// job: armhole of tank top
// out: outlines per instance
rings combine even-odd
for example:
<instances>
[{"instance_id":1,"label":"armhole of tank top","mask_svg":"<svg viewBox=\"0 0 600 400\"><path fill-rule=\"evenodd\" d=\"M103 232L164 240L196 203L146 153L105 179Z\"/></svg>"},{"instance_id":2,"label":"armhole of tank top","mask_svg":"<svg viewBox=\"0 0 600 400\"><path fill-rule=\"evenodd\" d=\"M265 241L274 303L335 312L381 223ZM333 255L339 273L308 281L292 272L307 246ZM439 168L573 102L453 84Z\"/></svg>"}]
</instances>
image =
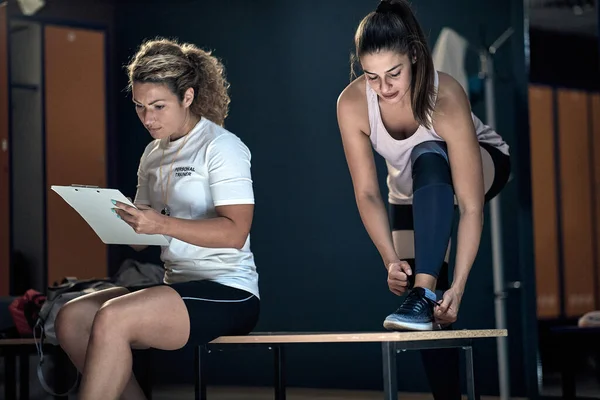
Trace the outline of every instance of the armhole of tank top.
<instances>
[{"instance_id":1,"label":"armhole of tank top","mask_svg":"<svg viewBox=\"0 0 600 400\"><path fill-rule=\"evenodd\" d=\"M439 75L438 71L434 69L434 105L437 100L439 89Z\"/></svg>"},{"instance_id":2,"label":"armhole of tank top","mask_svg":"<svg viewBox=\"0 0 600 400\"><path fill-rule=\"evenodd\" d=\"M374 133L373 126L375 123L375 117L376 119L375 111L371 105L372 88L368 84L365 78L364 82L365 86L365 97L367 109L367 124L369 128L368 136L375 146L375 144L373 141L376 137L376 129Z\"/></svg>"},{"instance_id":3,"label":"armhole of tank top","mask_svg":"<svg viewBox=\"0 0 600 400\"><path fill-rule=\"evenodd\" d=\"M429 115L428 119L432 129L433 129L433 112L434 112L437 101L439 89L439 75L438 71L434 68L434 100L433 98L434 109L430 115Z\"/></svg>"}]
</instances>

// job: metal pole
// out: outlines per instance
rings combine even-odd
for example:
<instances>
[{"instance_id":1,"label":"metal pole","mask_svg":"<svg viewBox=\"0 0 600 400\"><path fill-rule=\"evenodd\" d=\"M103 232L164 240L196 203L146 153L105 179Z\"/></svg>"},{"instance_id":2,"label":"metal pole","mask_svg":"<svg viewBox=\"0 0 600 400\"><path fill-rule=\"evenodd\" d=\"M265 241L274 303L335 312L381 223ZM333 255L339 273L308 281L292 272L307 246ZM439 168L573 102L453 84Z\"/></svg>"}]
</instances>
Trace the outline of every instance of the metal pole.
<instances>
[{"instance_id":1,"label":"metal pole","mask_svg":"<svg viewBox=\"0 0 600 400\"><path fill-rule=\"evenodd\" d=\"M500 211L500 195L498 195L490 201L490 214L491 236L493 263L493 268L496 324L497 329L506 329L507 325L505 308L506 294L504 274L502 227ZM499 337L497 340L497 350L499 371L500 400L508 400L510 391L508 355L507 337ZM495 125L494 102L494 93L493 76L488 75L486 79L486 107L487 111L488 125L494 127ZM493 67L491 58L488 54L488 69Z\"/></svg>"},{"instance_id":2,"label":"metal pole","mask_svg":"<svg viewBox=\"0 0 600 400\"><path fill-rule=\"evenodd\" d=\"M500 209L500 194L490 200L490 215L491 237L493 264L493 278L495 305L496 329L507 329L505 308L506 294L506 289L504 275L503 245L502 236L502 225ZM485 88L486 124L496 130L495 105L494 68L492 56L497 50L508 38L513 33L513 29L509 28L487 49L482 50L480 54L481 72L482 76L485 80ZM507 337L498 337L497 342L497 348L500 400L510 400L510 386L508 344Z\"/></svg>"}]
</instances>

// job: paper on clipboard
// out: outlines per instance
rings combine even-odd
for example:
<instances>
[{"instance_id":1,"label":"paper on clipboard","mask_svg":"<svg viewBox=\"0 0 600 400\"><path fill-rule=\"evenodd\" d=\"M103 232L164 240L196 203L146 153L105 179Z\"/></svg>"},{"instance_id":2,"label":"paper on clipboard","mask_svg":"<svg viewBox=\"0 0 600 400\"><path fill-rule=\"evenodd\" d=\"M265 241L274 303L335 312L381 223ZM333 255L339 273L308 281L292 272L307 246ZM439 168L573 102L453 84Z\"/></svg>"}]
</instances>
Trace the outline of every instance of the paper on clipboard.
<instances>
[{"instance_id":1,"label":"paper on clipboard","mask_svg":"<svg viewBox=\"0 0 600 400\"><path fill-rule=\"evenodd\" d=\"M119 190L82 186L58 186L52 185L51 189L61 196L69 205L75 209L90 226L105 244L138 245L159 245L164 246L169 245L168 239L162 235L156 235L138 234L125 222L116 216L112 210L114 207L112 200L116 200L129 205L134 206Z\"/></svg>"}]
</instances>

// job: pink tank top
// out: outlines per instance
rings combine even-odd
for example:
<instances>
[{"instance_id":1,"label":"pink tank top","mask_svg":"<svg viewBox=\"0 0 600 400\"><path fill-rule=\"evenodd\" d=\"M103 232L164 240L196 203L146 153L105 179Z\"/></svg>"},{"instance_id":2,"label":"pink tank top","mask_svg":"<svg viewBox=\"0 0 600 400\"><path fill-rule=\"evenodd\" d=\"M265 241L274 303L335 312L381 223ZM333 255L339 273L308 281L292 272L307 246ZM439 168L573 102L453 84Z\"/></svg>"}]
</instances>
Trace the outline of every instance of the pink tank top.
<instances>
[{"instance_id":1,"label":"pink tank top","mask_svg":"<svg viewBox=\"0 0 600 400\"><path fill-rule=\"evenodd\" d=\"M370 87L369 82L365 82L370 130L370 139L375 151L385 159L388 171L387 184L389 190L388 201L392 204L410 204L412 200L412 171L410 159L412 149L422 142L434 140L444 141L433 129L428 129L421 124L414 134L405 139L399 140L392 138L384 125L381 117L377 93ZM496 132L471 113L479 143L486 143L497 148L503 153L508 155L509 147ZM438 71L435 71L435 88L437 93L439 81Z\"/></svg>"}]
</instances>

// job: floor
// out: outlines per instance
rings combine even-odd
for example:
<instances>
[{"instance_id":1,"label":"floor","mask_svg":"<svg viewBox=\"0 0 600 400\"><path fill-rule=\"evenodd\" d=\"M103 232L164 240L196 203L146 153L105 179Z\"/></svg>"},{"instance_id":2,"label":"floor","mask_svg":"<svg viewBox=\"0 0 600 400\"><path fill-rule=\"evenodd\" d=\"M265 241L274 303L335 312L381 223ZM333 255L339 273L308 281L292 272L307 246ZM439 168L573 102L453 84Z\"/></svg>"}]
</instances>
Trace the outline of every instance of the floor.
<instances>
[{"instance_id":1,"label":"floor","mask_svg":"<svg viewBox=\"0 0 600 400\"><path fill-rule=\"evenodd\" d=\"M383 393L375 391L355 391L289 388L287 392L287 400L383 400ZM239 388L223 387L221 388L209 388L207 392L207 397L211 400L273 400L273 391L269 388ZM153 394L153 400L175 400L194 399L193 387L167 387L155 390ZM427 394L413 393L399 393L399 400L427 400L431 399L431 395ZM482 396L481 400L494 400L499 398Z\"/></svg>"},{"instance_id":2,"label":"floor","mask_svg":"<svg viewBox=\"0 0 600 400\"><path fill-rule=\"evenodd\" d=\"M384 394L380 391L366 391L330 390L298 388L290 387L287 391L287 400L382 400ZM208 388L208 400L273 400L273 388L267 388L221 387L213 386ZM156 386L153 391L153 400L194 400L194 385L178 385L176 386ZM585 373L577 376L577 395L586 399L600 399L600 379L592 373ZM550 396L554 399L561 399L561 384L560 375L555 373L545 373L542 392L542 396ZM45 393L38 381L34 366L30 364L31 369L30 384L30 400L52 400L52 396ZM399 400L428 400L433 398L427 393L402 393L398 395ZM4 398L4 389L2 379L4 366L0 364L0 400ZM499 397L487 396L482 396L481 400L499 400ZM77 395L70 395L69 400L77 400ZM511 397L511 400L517 400L522 398Z\"/></svg>"},{"instance_id":3,"label":"floor","mask_svg":"<svg viewBox=\"0 0 600 400\"><path fill-rule=\"evenodd\" d=\"M376 391L361 391L310 389L299 388L287 388L287 400L383 400L383 393ZM273 400L273 390L269 388L219 387L209 387L207 393L209 400ZM154 388L152 400L194 400L194 387L190 385L179 385L177 386L167 386ZM600 399L600 383L590 380L577 381L577 395L589 399ZM431 394L426 393L401 393L397 396L399 400L432 400ZM32 385L31 389L30 400L52 400L52 396L45 393L39 385ZM560 384L547 384L542 392L543 396L552 396L556 399L560 399ZM499 400L499 397L489 396L482 396L480 400ZM0 383L0 399L4 398L4 388ZM77 395L71 395L68 400L77 400ZM526 400L523 398L511 397L511 400Z\"/></svg>"},{"instance_id":4,"label":"floor","mask_svg":"<svg viewBox=\"0 0 600 400\"><path fill-rule=\"evenodd\" d=\"M286 400L383 400L383 392L373 391L324 390L320 389L288 388ZM273 400L273 390L269 388L221 387L209 387L207 391L208 400ZM194 400L194 387L190 385L183 386L168 386L155 388L151 400ZM399 400L428 400L432 399L431 395L426 393L401 393L397 396ZM46 393L39 387L32 387L29 400L51 400L54 398ZM495 400L499 397L482 396L481 400ZM4 387L0 384L0 399L4 399ZM77 395L70 395L68 400L77 400ZM512 398L517 400L521 398Z\"/></svg>"},{"instance_id":5,"label":"floor","mask_svg":"<svg viewBox=\"0 0 600 400\"><path fill-rule=\"evenodd\" d=\"M577 396L587 399L600 399L600 382L591 374L584 374L577 376L576 385ZM558 398L561 396L561 379L559 373L549 373L544 376L544 381L541 393L542 396L552 396Z\"/></svg>"}]
</instances>

